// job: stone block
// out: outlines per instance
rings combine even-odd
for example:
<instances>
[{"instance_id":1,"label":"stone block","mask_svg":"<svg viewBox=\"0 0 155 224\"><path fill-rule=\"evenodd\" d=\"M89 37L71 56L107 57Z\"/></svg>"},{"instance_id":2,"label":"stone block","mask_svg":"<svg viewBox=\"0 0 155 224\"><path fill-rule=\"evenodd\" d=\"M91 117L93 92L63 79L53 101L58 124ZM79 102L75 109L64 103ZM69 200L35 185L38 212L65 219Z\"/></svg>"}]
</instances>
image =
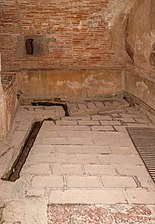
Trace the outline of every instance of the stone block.
<instances>
[{"instance_id":1,"label":"stone block","mask_svg":"<svg viewBox=\"0 0 155 224\"><path fill-rule=\"evenodd\" d=\"M101 182L97 176L66 176L67 186L69 188L89 188L87 189L92 188L102 188L103 186Z\"/></svg>"},{"instance_id":2,"label":"stone block","mask_svg":"<svg viewBox=\"0 0 155 224\"><path fill-rule=\"evenodd\" d=\"M150 204L154 205L155 203L155 191L151 191L144 189L138 188L140 189L126 189L126 193L127 201L128 199L129 203L136 204L145 204L150 205L148 204L152 205Z\"/></svg>"},{"instance_id":3,"label":"stone block","mask_svg":"<svg viewBox=\"0 0 155 224\"><path fill-rule=\"evenodd\" d=\"M24 173L22 174L26 173L35 174L40 175L38 174L43 175L43 174L45 175L49 175L51 174L49 166L49 164L43 163L41 164L40 164L28 166L25 165L22 169L21 173Z\"/></svg>"},{"instance_id":4,"label":"stone block","mask_svg":"<svg viewBox=\"0 0 155 224\"><path fill-rule=\"evenodd\" d=\"M94 143L92 139L90 138L72 138L74 137L70 138L69 137L63 138L64 137L60 138L61 137L57 138L46 138L42 139L42 144L45 145L94 145Z\"/></svg>"},{"instance_id":5,"label":"stone block","mask_svg":"<svg viewBox=\"0 0 155 224\"><path fill-rule=\"evenodd\" d=\"M111 152L109 147L107 146L100 146L78 145L56 145L55 148L55 152L57 153L74 154L110 154L110 152Z\"/></svg>"},{"instance_id":6,"label":"stone block","mask_svg":"<svg viewBox=\"0 0 155 224\"><path fill-rule=\"evenodd\" d=\"M113 176L102 176L101 179L104 187L111 188L136 188L137 186L133 178L129 177Z\"/></svg>"},{"instance_id":7,"label":"stone block","mask_svg":"<svg viewBox=\"0 0 155 224\"><path fill-rule=\"evenodd\" d=\"M115 131L113 127L114 126L92 126L92 130L95 131Z\"/></svg>"},{"instance_id":8,"label":"stone block","mask_svg":"<svg viewBox=\"0 0 155 224\"><path fill-rule=\"evenodd\" d=\"M74 164L64 164L66 165L62 164L53 164L52 166L53 174L56 175L61 175L65 174L70 175L82 175L84 171L82 168L83 167L79 164L80 165Z\"/></svg>"},{"instance_id":9,"label":"stone block","mask_svg":"<svg viewBox=\"0 0 155 224\"><path fill-rule=\"evenodd\" d=\"M73 203L80 204L106 204L127 203L125 195L123 190L115 189L117 190L111 189L103 189L101 190L97 189L93 190L79 189L69 189L64 191L60 190L53 190L50 192L49 203L54 204L75 204Z\"/></svg>"},{"instance_id":10,"label":"stone block","mask_svg":"<svg viewBox=\"0 0 155 224\"><path fill-rule=\"evenodd\" d=\"M131 165L127 164L129 165L123 164L125 165L121 164L123 165L116 165L114 166L117 170L120 175L129 176L139 176L137 177L145 176L145 177L149 176L149 174L145 167L142 165L138 166L140 165L136 166L137 165Z\"/></svg>"},{"instance_id":11,"label":"stone block","mask_svg":"<svg viewBox=\"0 0 155 224\"><path fill-rule=\"evenodd\" d=\"M61 176L37 176L33 178L32 183L32 188L63 188L63 177Z\"/></svg>"},{"instance_id":12,"label":"stone block","mask_svg":"<svg viewBox=\"0 0 155 224\"><path fill-rule=\"evenodd\" d=\"M125 163L125 165L129 164L127 165L143 165L143 163L141 159L138 155L134 155L130 154L132 155L98 155L99 160L101 164L116 164L121 165L119 164L124 165Z\"/></svg>"},{"instance_id":13,"label":"stone block","mask_svg":"<svg viewBox=\"0 0 155 224\"><path fill-rule=\"evenodd\" d=\"M99 121L93 120L95 121L84 121L80 120L82 121L78 121L78 124L82 126L93 126L100 125Z\"/></svg>"},{"instance_id":14,"label":"stone block","mask_svg":"<svg viewBox=\"0 0 155 224\"><path fill-rule=\"evenodd\" d=\"M116 169L111 165L98 165L93 164L89 165L84 165L84 168L86 175L117 175Z\"/></svg>"},{"instance_id":15,"label":"stone block","mask_svg":"<svg viewBox=\"0 0 155 224\"><path fill-rule=\"evenodd\" d=\"M92 120L101 121L99 120L104 121L108 121L112 120L112 117L107 115L106 116L102 115L104 116L98 115L92 115Z\"/></svg>"},{"instance_id":16,"label":"stone block","mask_svg":"<svg viewBox=\"0 0 155 224\"><path fill-rule=\"evenodd\" d=\"M106 126L121 126L121 125L120 121L101 121L103 120L100 121L101 125Z\"/></svg>"},{"instance_id":17,"label":"stone block","mask_svg":"<svg viewBox=\"0 0 155 224\"><path fill-rule=\"evenodd\" d=\"M61 126L76 126L77 125L77 121L68 121L58 120L57 122L56 120L56 125Z\"/></svg>"}]
</instances>

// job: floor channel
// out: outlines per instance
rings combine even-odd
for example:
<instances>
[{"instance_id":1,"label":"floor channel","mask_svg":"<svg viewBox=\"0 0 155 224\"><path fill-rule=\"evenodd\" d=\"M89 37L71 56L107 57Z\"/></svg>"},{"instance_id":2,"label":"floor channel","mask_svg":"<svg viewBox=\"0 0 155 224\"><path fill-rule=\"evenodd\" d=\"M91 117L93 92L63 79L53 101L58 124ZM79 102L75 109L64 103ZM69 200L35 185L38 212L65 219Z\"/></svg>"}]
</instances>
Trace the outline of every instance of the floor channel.
<instances>
[{"instance_id":1,"label":"floor channel","mask_svg":"<svg viewBox=\"0 0 155 224\"><path fill-rule=\"evenodd\" d=\"M22 168L25 163L29 153L31 149L32 148L37 136L42 125L45 120L53 121L54 120L50 118L42 121L38 121L33 124L31 129L22 148L21 149L19 154L17 158L13 164L11 168L1 179L5 181L9 181L14 182L20 177L20 172ZM62 101L62 102L50 102L40 101L35 102L37 101L31 103L34 106L62 106L65 112L65 116L69 116L68 108L66 103Z\"/></svg>"},{"instance_id":2,"label":"floor channel","mask_svg":"<svg viewBox=\"0 0 155 224\"><path fill-rule=\"evenodd\" d=\"M24 145L21 149L20 153L14 163L12 167L9 171L2 179L2 180L7 181L15 182L20 176L20 172L22 168L26 161L26 159L32 147L40 129L43 123L43 121L38 121L40 122L35 122L32 126L31 130L26 140Z\"/></svg>"}]
</instances>

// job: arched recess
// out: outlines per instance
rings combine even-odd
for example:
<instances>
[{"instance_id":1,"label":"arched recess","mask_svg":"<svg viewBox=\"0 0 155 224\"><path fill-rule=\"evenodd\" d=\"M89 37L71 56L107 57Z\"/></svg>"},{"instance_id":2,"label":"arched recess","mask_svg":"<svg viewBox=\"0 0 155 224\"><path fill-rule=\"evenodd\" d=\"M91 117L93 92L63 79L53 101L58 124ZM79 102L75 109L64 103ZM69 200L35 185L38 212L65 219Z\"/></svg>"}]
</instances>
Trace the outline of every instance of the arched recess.
<instances>
[{"instance_id":1,"label":"arched recess","mask_svg":"<svg viewBox=\"0 0 155 224\"><path fill-rule=\"evenodd\" d=\"M135 6L128 20L126 31L126 50L130 58L130 63L127 63L127 67L128 69L125 74L125 91L130 94L138 105L140 105L148 111L149 109L155 116L155 22L155 0L142 0L136 2Z\"/></svg>"},{"instance_id":2,"label":"arched recess","mask_svg":"<svg viewBox=\"0 0 155 224\"><path fill-rule=\"evenodd\" d=\"M141 1L137 1L133 10L128 20L126 31L126 48L127 52L133 61L134 66L135 66L140 69L142 69L148 72L153 68L155 63L153 60L153 55L151 56L152 52L154 52L155 42L155 31L154 27L155 27L154 23L155 19L155 2L152 0L143 0Z\"/></svg>"}]
</instances>

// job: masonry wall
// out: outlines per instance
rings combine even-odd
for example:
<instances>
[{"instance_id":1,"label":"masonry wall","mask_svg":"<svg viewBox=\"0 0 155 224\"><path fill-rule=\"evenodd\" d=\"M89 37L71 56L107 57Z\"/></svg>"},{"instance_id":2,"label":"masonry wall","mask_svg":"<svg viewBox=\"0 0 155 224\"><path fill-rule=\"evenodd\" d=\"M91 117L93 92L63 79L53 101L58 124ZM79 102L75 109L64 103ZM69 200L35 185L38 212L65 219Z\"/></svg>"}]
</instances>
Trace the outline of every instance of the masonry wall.
<instances>
[{"instance_id":1,"label":"masonry wall","mask_svg":"<svg viewBox=\"0 0 155 224\"><path fill-rule=\"evenodd\" d=\"M86 99L90 97L102 97L115 94L122 91L123 85L123 71L128 55L125 49L125 30L127 19L134 5L135 0L98 0L94 1L90 0L78 0L74 1L62 0L32 1L34 0L1 0L0 5L1 10L0 17L0 49L2 52L2 67L4 72L16 71L18 83L18 90L22 91L24 97L34 97L51 98L59 97L63 98ZM26 46L26 41L30 41L27 47Z\"/></svg>"},{"instance_id":2,"label":"masonry wall","mask_svg":"<svg viewBox=\"0 0 155 224\"><path fill-rule=\"evenodd\" d=\"M90 0L77 1L59 0L36 1L30 0L16 0L3 0L0 2L1 14L0 22L1 34L0 39L2 54L3 70L5 71L43 69L58 69L62 68L71 69L88 69L116 67L116 68L124 66L126 54L124 50L124 33L126 18L133 6L134 0L116 0L98 0L94 1ZM34 48L33 55L30 54L26 54L25 43L27 39L33 39Z\"/></svg>"},{"instance_id":3,"label":"masonry wall","mask_svg":"<svg viewBox=\"0 0 155 224\"><path fill-rule=\"evenodd\" d=\"M65 0L48 0L44 1L40 0L36 1L32 0L0 0L0 51L2 54L2 76L5 106L4 111L5 122L4 123L6 135L12 126L18 103L17 96L18 90L21 94L21 101L25 102L40 98L43 99L52 98L71 99L76 100L112 96L120 93L123 89L124 68L125 62L128 57L125 47L125 39L124 41L126 22L134 4L135 0L82 0L71 1Z\"/></svg>"}]
</instances>

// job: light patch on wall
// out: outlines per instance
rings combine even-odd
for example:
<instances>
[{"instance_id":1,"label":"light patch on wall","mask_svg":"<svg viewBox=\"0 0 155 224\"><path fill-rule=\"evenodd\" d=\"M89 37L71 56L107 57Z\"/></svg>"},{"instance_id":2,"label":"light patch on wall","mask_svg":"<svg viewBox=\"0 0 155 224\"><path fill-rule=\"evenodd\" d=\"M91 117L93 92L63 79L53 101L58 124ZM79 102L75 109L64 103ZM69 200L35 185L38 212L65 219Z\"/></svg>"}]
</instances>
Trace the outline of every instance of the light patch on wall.
<instances>
[{"instance_id":1,"label":"light patch on wall","mask_svg":"<svg viewBox=\"0 0 155 224\"><path fill-rule=\"evenodd\" d=\"M145 58L146 61L149 65L150 55L152 51L152 46L155 41L154 42L155 38L155 34L152 32L148 33L144 33L141 37L137 36L136 35L136 39L135 50L136 50L142 53Z\"/></svg>"},{"instance_id":2,"label":"light patch on wall","mask_svg":"<svg viewBox=\"0 0 155 224\"><path fill-rule=\"evenodd\" d=\"M70 80L66 81L63 83L67 84L65 85L71 89L79 89L80 87L80 83L76 81L72 82L74 81L68 81Z\"/></svg>"},{"instance_id":3,"label":"light patch on wall","mask_svg":"<svg viewBox=\"0 0 155 224\"><path fill-rule=\"evenodd\" d=\"M83 26L83 24L81 20L79 24L77 27L80 31L81 30Z\"/></svg>"},{"instance_id":4,"label":"light patch on wall","mask_svg":"<svg viewBox=\"0 0 155 224\"><path fill-rule=\"evenodd\" d=\"M145 95L144 94L148 88L148 87L145 83L144 81L139 82L141 81L137 82L136 81L136 85L138 88L137 89L139 94L141 98Z\"/></svg>"},{"instance_id":5,"label":"light patch on wall","mask_svg":"<svg viewBox=\"0 0 155 224\"><path fill-rule=\"evenodd\" d=\"M82 20L80 21L78 26L77 27L80 31L83 27L84 26L97 27L101 22L102 21L106 21L104 22L108 23L108 28L111 29L115 24L118 19L122 13L127 14L129 14L131 9L136 1L137 0L111 0L107 6L105 8L98 12L96 12L90 15L86 20Z\"/></svg>"},{"instance_id":6,"label":"light patch on wall","mask_svg":"<svg viewBox=\"0 0 155 224\"><path fill-rule=\"evenodd\" d=\"M139 36L136 35L136 42L135 47L137 50L141 50L143 44L142 40L140 40Z\"/></svg>"},{"instance_id":7,"label":"light patch on wall","mask_svg":"<svg viewBox=\"0 0 155 224\"><path fill-rule=\"evenodd\" d=\"M101 17L102 12L101 14L102 11L98 13L93 13L93 14L89 16L91 17L84 20L81 20L78 26L76 27L80 30L85 26L94 27L92 28L97 28L101 22L102 18Z\"/></svg>"},{"instance_id":8,"label":"light patch on wall","mask_svg":"<svg viewBox=\"0 0 155 224\"><path fill-rule=\"evenodd\" d=\"M109 89L113 88L114 84L114 82L112 81L99 80L95 80L94 82L96 86L97 84L99 87L99 84L102 89L104 88L108 88L106 89L110 88Z\"/></svg>"},{"instance_id":9,"label":"light patch on wall","mask_svg":"<svg viewBox=\"0 0 155 224\"><path fill-rule=\"evenodd\" d=\"M120 15L120 14L124 13L125 14L129 14L131 9L134 5L134 3L137 1L133 0L111 0L108 5L106 10L104 10L102 16L104 19L108 24L108 28L111 29L115 24L115 23L118 19Z\"/></svg>"},{"instance_id":10,"label":"light patch on wall","mask_svg":"<svg viewBox=\"0 0 155 224\"><path fill-rule=\"evenodd\" d=\"M89 87L92 83L94 79L94 76L93 75L89 75L85 80L83 84L81 85L84 87Z\"/></svg>"},{"instance_id":11,"label":"light patch on wall","mask_svg":"<svg viewBox=\"0 0 155 224\"><path fill-rule=\"evenodd\" d=\"M63 81L57 81L56 84L57 87L63 86Z\"/></svg>"}]
</instances>

